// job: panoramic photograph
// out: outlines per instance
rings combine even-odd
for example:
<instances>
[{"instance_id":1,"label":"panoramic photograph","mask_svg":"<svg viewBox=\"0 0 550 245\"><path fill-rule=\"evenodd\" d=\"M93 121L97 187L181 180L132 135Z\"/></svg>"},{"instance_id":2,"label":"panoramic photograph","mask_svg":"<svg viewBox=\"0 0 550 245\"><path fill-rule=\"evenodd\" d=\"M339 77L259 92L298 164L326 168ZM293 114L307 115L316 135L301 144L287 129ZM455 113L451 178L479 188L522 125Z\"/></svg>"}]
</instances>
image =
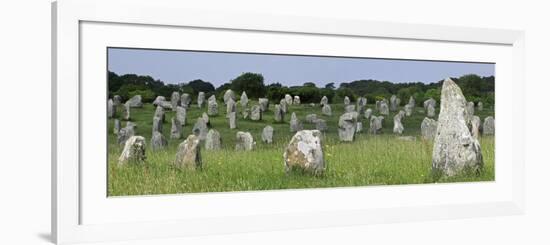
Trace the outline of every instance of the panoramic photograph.
<instances>
[{"instance_id":1,"label":"panoramic photograph","mask_svg":"<svg viewBox=\"0 0 550 245\"><path fill-rule=\"evenodd\" d=\"M369 57L351 57L148 49L109 47L107 51L107 149L107 196L120 196L299 189L491 181L495 179L495 63L392 59Z\"/></svg>"}]
</instances>

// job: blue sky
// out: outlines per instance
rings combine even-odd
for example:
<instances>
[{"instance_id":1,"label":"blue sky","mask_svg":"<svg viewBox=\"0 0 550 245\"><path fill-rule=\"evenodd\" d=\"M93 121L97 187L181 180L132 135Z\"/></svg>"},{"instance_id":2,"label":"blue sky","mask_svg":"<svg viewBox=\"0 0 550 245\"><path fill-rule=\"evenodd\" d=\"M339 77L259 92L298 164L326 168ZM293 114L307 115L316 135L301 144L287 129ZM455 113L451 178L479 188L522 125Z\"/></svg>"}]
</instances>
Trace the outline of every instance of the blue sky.
<instances>
[{"instance_id":1,"label":"blue sky","mask_svg":"<svg viewBox=\"0 0 550 245\"><path fill-rule=\"evenodd\" d=\"M287 86L300 85L306 82L315 82L319 88L330 82L338 83L364 79L372 79L397 83L408 82L420 82L429 83L438 81L448 77L457 77L467 74L477 74L481 76L489 76L494 75L494 64L482 63L451 62L408 60L353 58L331 57L236 53L204 52L140 49L108 48L108 69L120 75L129 74L149 75L166 83L179 83L199 79L211 82L216 87L227 82L245 72L263 73L266 84L277 82Z\"/></svg>"}]
</instances>

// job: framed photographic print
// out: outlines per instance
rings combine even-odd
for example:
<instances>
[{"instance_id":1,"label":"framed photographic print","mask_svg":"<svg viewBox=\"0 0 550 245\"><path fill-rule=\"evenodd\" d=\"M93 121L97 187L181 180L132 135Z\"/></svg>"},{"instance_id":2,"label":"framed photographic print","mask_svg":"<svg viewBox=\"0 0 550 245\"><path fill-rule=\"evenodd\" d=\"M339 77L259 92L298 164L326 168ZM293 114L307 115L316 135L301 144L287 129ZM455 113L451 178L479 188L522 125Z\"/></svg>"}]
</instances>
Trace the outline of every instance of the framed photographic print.
<instances>
[{"instance_id":1,"label":"framed photographic print","mask_svg":"<svg viewBox=\"0 0 550 245\"><path fill-rule=\"evenodd\" d=\"M52 162L53 197L52 232L57 243L156 238L284 229L519 214L523 212L523 105L523 35L521 31L348 20L198 11L186 9L183 3L135 1L130 5L116 2L64 0L53 3L53 126L54 151Z\"/></svg>"}]
</instances>

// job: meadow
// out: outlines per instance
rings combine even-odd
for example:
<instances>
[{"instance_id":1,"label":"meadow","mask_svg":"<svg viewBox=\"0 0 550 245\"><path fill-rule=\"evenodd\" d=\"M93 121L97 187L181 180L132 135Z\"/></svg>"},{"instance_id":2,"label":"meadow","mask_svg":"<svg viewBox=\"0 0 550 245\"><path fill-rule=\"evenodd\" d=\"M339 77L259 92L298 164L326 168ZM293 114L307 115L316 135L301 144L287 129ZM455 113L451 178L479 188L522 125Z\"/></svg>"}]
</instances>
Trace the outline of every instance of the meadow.
<instances>
[{"instance_id":1,"label":"meadow","mask_svg":"<svg viewBox=\"0 0 550 245\"><path fill-rule=\"evenodd\" d=\"M425 116L424 108L417 106L412 116L403 118L404 131L402 136L416 136L416 141L400 141L393 132L393 117L397 111L385 117L382 134L374 135L368 133L369 123L367 119L359 118L363 123L363 132L357 134L354 142L346 143L338 141L337 125L339 116L344 112L344 104L331 104L333 116L323 116L319 106L312 107L308 104L291 105L283 123L274 123L274 104L271 102L269 111L265 112L261 121L252 121L241 117L242 107L238 104L238 116L237 129L229 129L228 122L225 116L225 104L218 102L220 114L210 118L211 128L219 130L222 140L222 150L201 150L204 169L193 171L178 169L172 166L178 145L191 133L194 123L207 109L197 107L195 102L187 112L187 125L183 127L183 139L169 139L172 118L176 113L166 109L166 119L163 125L163 133L169 142L166 150L152 151L148 144L146 151L146 161L140 164L129 164L118 167L117 160L124 147L117 144L116 137L113 133L113 119L108 119L108 196L116 196L210 192L336 187L378 185L415 184L442 182L494 181L494 152L495 145L493 136L482 136L480 140L484 161L484 168L479 174L467 173L442 179L435 179L431 173L431 159L433 142L422 140L420 134L420 125ZM315 124L304 123L306 114L316 113L317 117L325 119L329 128L323 137L323 148L327 169L322 176L314 176L297 172L285 173L284 169L283 152L294 133L290 133L289 126L291 112L296 113L306 129L315 129ZM131 121L137 124L136 135L144 136L149 144L154 110L153 104L144 104L143 108L131 108ZM257 143L255 149L247 152L235 151L235 136L237 131L249 131ZM268 124L274 128L273 144L261 143L261 131ZM491 107L476 113L482 120L488 116L495 116ZM257 100L251 100L248 107L257 104ZM373 104L368 104L376 116ZM117 116L121 115L119 107ZM121 120L123 127L127 124Z\"/></svg>"}]
</instances>

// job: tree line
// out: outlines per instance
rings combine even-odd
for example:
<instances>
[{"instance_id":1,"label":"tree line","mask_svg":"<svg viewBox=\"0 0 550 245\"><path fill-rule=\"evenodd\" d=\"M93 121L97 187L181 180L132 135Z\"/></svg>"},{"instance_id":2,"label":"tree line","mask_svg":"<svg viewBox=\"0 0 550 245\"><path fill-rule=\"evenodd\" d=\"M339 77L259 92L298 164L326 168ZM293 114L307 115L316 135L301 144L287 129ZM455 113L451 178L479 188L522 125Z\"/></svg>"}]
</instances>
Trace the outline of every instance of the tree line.
<instances>
[{"instance_id":1,"label":"tree line","mask_svg":"<svg viewBox=\"0 0 550 245\"><path fill-rule=\"evenodd\" d=\"M201 92L205 92L207 97L214 95L219 99L227 89L232 89L238 96L245 90L249 98L254 99L265 97L273 101L278 101L286 94L299 95L302 103L318 103L324 95L329 99L329 103L342 103L346 95L353 101L362 96L367 98L369 104L384 98L388 99L394 94L400 98L403 103L407 103L410 96L414 97L418 105L422 104L425 99L433 98L439 102L441 87L443 80L433 83L426 84L421 82L405 83L392 83L388 81L369 80L359 80L342 83L337 87L332 82L320 87L312 82L307 82L300 86L286 86L278 82L274 82L266 85L262 74L247 72L216 88L212 83L200 79L178 84L166 84L162 81L151 77L133 74L119 75L109 70L108 79L109 98L118 94L125 100L137 94L141 95L144 102L152 102L158 96L164 96L169 99L173 91L188 93L194 98ZM455 78L451 78L459 85L468 101L478 102L480 101L489 106L494 105L494 76L482 77L474 74L470 74Z\"/></svg>"}]
</instances>

